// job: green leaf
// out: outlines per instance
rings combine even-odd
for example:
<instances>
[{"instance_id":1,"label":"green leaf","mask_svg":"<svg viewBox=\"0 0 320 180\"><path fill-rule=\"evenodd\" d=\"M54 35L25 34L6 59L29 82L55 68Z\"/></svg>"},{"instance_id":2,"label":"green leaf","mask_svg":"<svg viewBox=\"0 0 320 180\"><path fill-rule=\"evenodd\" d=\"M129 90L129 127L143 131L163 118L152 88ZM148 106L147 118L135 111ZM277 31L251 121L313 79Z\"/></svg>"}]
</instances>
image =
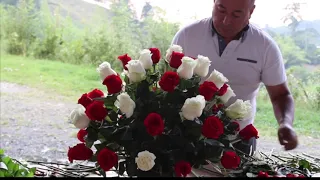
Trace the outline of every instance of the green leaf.
<instances>
[{"instance_id":1,"label":"green leaf","mask_svg":"<svg viewBox=\"0 0 320 180\"><path fill-rule=\"evenodd\" d=\"M116 170L118 170L119 164L120 163L116 163L114 166Z\"/></svg>"},{"instance_id":2,"label":"green leaf","mask_svg":"<svg viewBox=\"0 0 320 180\"><path fill-rule=\"evenodd\" d=\"M11 159L7 165L8 169L8 171L13 173L14 171L15 165L16 164L12 162L12 161Z\"/></svg>"},{"instance_id":3,"label":"green leaf","mask_svg":"<svg viewBox=\"0 0 320 180\"><path fill-rule=\"evenodd\" d=\"M11 160L12 161L10 157L7 156L3 158L2 160L7 166Z\"/></svg>"},{"instance_id":4,"label":"green leaf","mask_svg":"<svg viewBox=\"0 0 320 180\"><path fill-rule=\"evenodd\" d=\"M0 177L5 177L5 174L6 170L0 169Z\"/></svg>"},{"instance_id":5,"label":"green leaf","mask_svg":"<svg viewBox=\"0 0 320 180\"><path fill-rule=\"evenodd\" d=\"M109 149L115 152L116 150L117 152L120 146L116 143L110 143L106 145Z\"/></svg>"},{"instance_id":6,"label":"green leaf","mask_svg":"<svg viewBox=\"0 0 320 180\"><path fill-rule=\"evenodd\" d=\"M20 169L16 172L15 177L26 177L24 176L28 175L29 172L25 169Z\"/></svg>"},{"instance_id":7,"label":"green leaf","mask_svg":"<svg viewBox=\"0 0 320 180\"><path fill-rule=\"evenodd\" d=\"M2 149L0 149L0 155L4 155L4 150Z\"/></svg>"},{"instance_id":8,"label":"green leaf","mask_svg":"<svg viewBox=\"0 0 320 180\"><path fill-rule=\"evenodd\" d=\"M306 160L303 159L299 161L299 166L307 169L310 170L311 168L310 162L309 162Z\"/></svg>"},{"instance_id":9,"label":"green leaf","mask_svg":"<svg viewBox=\"0 0 320 180\"><path fill-rule=\"evenodd\" d=\"M88 132L87 139L87 140L95 142L97 139L98 141L98 132L93 128L89 126L86 130Z\"/></svg>"},{"instance_id":10,"label":"green leaf","mask_svg":"<svg viewBox=\"0 0 320 180\"><path fill-rule=\"evenodd\" d=\"M201 130L201 126L202 128L201 124L196 123L198 122L185 120L184 119L183 123L185 127L184 128L184 136L187 140L188 139L192 141L195 141L199 139L202 133Z\"/></svg>"},{"instance_id":11,"label":"green leaf","mask_svg":"<svg viewBox=\"0 0 320 180\"><path fill-rule=\"evenodd\" d=\"M19 171L19 164L13 163L14 164L13 167L12 172L15 173L18 171Z\"/></svg>"},{"instance_id":12,"label":"green leaf","mask_svg":"<svg viewBox=\"0 0 320 180\"><path fill-rule=\"evenodd\" d=\"M118 117L118 113L112 110L113 111L110 111L108 115L112 121L117 121Z\"/></svg>"},{"instance_id":13,"label":"green leaf","mask_svg":"<svg viewBox=\"0 0 320 180\"><path fill-rule=\"evenodd\" d=\"M134 176L136 175L137 167L137 166L133 159L128 159L125 161L126 165L126 169L128 176Z\"/></svg>"},{"instance_id":14,"label":"green leaf","mask_svg":"<svg viewBox=\"0 0 320 180\"><path fill-rule=\"evenodd\" d=\"M123 176L122 175L124 174L125 170L125 164L126 162L125 161L121 161L119 164L119 175Z\"/></svg>"},{"instance_id":15,"label":"green leaf","mask_svg":"<svg viewBox=\"0 0 320 180\"><path fill-rule=\"evenodd\" d=\"M106 177L106 172L102 169L99 170L99 171L102 176L105 177Z\"/></svg>"},{"instance_id":16,"label":"green leaf","mask_svg":"<svg viewBox=\"0 0 320 180\"><path fill-rule=\"evenodd\" d=\"M87 146L85 147L91 148L93 146L94 142L93 141L89 141L87 140L85 144Z\"/></svg>"},{"instance_id":17,"label":"green leaf","mask_svg":"<svg viewBox=\"0 0 320 180\"><path fill-rule=\"evenodd\" d=\"M224 144L223 144L217 140L211 139L205 139L204 141L206 145L213 146L224 147Z\"/></svg>"},{"instance_id":18,"label":"green leaf","mask_svg":"<svg viewBox=\"0 0 320 180\"><path fill-rule=\"evenodd\" d=\"M95 154L88 160L91 162L97 162L97 154Z\"/></svg>"},{"instance_id":19,"label":"green leaf","mask_svg":"<svg viewBox=\"0 0 320 180\"><path fill-rule=\"evenodd\" d=\"M183 90L188 89L193 87L193 83L192 80L186 80L182 78L180 80L179 89Z\"/></svg>"},{"instance_id":20,"label":"green leaf","mask_svg":"<svg viewBox=\"0 0 320 180\"><path fill-rule=\"evenodd\" d=\"M100 134L104 137L107 142L111 140L112 139L110 139L113 132L114 132L114 128L111 126L109 127L101 128L99 134Z\"/></svg>"},{"instance_id":21,"label":"green leaf","mask_svg":"<svg viewBox=\"0 0 320 180\"><path fill-rule=\"evenodd\" d=\"M112 109L114 107L114 103L117 99L117 94L112 94L114 95L109 95L105 97L95 98L92 99L98 101L103 101L105 106L108 108Z\"/></svg>"},{"instance_id":22,"label":"green leaf","mask_svg":"<svg viewBox=\"0 0 320 180\"><path fill-rule=\"evenodd\" d=\"M27 177L34 177L34 173L33 172L29 172L26 176Z\"/></svg>"},{"instance_id":23,"label":"green leaf","mask_svg":"<svg viewBox=\"0 0 320 180\"><path fill-rule=\"evenodd\" d=\"M102 150L102 149L106 147L106 144L102 143L103 144L94 144L95 147L98 152Z\"/></svg>"},{"instance_id":24,"label":"green leaf","mask_svg":"<svg viewBox=\"0 0 320 180\"><path fill-rule=\"evenodd\" d=\"M124 81L126 84L126 85L130 84L129 77L125 75L124 80Z\"/></svg>"}]
</instances>

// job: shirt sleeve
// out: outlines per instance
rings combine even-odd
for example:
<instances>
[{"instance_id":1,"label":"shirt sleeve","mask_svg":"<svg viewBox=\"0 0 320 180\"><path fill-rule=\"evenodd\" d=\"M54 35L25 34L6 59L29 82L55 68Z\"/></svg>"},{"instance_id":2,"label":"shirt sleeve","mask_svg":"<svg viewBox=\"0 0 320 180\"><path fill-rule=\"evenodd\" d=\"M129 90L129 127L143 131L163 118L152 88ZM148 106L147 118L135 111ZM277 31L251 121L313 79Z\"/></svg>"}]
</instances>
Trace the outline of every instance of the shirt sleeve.
<instances>
[{"instance_id":1,"label":"shirt sleeve","mask_svg":"<svg viewBox=\"0 0 320 180\"><path fill-rule=\"evenodd\" d=\"M172 43L171 41L171 45L178 45L182 47L184 50L185 46L185 34L184 29L180 29L175 35L173 38Z\"/></svg>"},{"instance_id":2,"label":"shirt sleeve","mask_svg":"<svg viewBox=\"0 0 320 180\"><path fill-rule=\"evenodd\" d=\"M287 79L286 72L282 56L282 54L276 42L272 41L268 47L265 56L264 64L262 68L261 79L263 83L267 86L273 86L278 85L284 83Z\"/></svg>"}]
</instances>

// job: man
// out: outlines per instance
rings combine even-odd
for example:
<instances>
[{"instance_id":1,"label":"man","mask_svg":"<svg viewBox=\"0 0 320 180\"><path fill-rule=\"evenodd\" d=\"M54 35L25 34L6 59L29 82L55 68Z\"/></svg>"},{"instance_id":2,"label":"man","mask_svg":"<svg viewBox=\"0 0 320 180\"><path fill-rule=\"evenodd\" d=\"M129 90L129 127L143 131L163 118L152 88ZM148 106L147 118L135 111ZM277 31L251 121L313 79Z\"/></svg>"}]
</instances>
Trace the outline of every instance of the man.
<instances>
[{"instance_id":1,"label":"man","mask_svg":"<svg viewBox=\"0 0 320 180\"><path fill-rule=\"evenodd\" d=\"M228 83L237 95L228 101L227 105L229 105L237 99L250 100L253 108L253 118L256 113L256 96L258 92L260 83L264 83L269 94L273 107L275 116L279 124L278 131L278 136L280 144L284 146L285 150L291 150L297 147L298 142L296 133L293 128L294 112L294 102L287 85L286 81L287 79L281 53L275 41L263 31L248 22L255 8L255 4L254 0L214 0L214 4L212 17L203 19L193 23L179 30L173 39L172 44L181 45L186 56L196 57L200 54L208 57L212 62L210 68L211 72L214 68L225 75L229 81ZM254 137L246 143L239 143L234 146L248 154L256 150L256 141ZM252 118L241 122L240 129L253 122Z\"/></svg>"}]
</instances>

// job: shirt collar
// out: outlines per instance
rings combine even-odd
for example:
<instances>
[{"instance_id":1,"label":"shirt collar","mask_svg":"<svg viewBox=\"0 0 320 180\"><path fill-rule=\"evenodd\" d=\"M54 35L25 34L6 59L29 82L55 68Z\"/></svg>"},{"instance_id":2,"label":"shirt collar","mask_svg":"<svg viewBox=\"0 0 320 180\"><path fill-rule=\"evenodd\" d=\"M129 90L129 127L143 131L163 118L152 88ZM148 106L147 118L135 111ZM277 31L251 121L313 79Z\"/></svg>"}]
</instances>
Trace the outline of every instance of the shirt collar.
<instances>
[{"instance_id":1,"label":"shirt collar","mask_svg":"<svg viewBox=\"0 0 320 180\"><path fill-rule=\"evenodd\" d=\"M242 43L243 42L247 35L247 32L250 26L249 24L247 25L242 29L234 39L239 40L240 38ZM212 22L212 18L211 20L211 25L210 27L212 35L213 36L216 34L220 35L219 34L214 27Z\"/></svg>"}]
</instances>

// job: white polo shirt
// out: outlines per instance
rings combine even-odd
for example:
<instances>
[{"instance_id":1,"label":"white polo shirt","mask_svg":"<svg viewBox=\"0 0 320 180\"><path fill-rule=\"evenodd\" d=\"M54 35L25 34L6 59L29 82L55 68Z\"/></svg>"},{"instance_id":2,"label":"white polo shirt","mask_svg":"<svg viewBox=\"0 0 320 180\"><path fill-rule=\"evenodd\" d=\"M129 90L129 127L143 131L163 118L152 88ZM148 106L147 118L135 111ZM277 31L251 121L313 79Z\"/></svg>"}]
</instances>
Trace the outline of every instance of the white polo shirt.
<instances>
[{"instance_id":1,"label":"white polo shirt","mask_svg":"<svg viewBox=\"0 0 320 180\"><path fill-rule=\"evenodd\" d=\"M250 24L248 29L240 39L231 41L225 48L220 57L219 48L218 35L214 35L212 32L212 18L204 18L206 19L199 20L181 29L177 32L171 44L176 44L181 46L185 55L187 56L196 57L199 55L207 56L211 61L209 76L212 70L215 69L223 74L229 81L228 83L234 91L236 97L231 98L226 105L228 106L236 101L235 99L250 100L252 106L253 118L244 120L240 122L240 129L243 129L247 125L254 122L254 118L256 113L256 98L261 82L268 86L272 86L281 84L285 82L287 78L281 52L275 41L265 32L254 25Z\"/></svg>"}]
</instances>

